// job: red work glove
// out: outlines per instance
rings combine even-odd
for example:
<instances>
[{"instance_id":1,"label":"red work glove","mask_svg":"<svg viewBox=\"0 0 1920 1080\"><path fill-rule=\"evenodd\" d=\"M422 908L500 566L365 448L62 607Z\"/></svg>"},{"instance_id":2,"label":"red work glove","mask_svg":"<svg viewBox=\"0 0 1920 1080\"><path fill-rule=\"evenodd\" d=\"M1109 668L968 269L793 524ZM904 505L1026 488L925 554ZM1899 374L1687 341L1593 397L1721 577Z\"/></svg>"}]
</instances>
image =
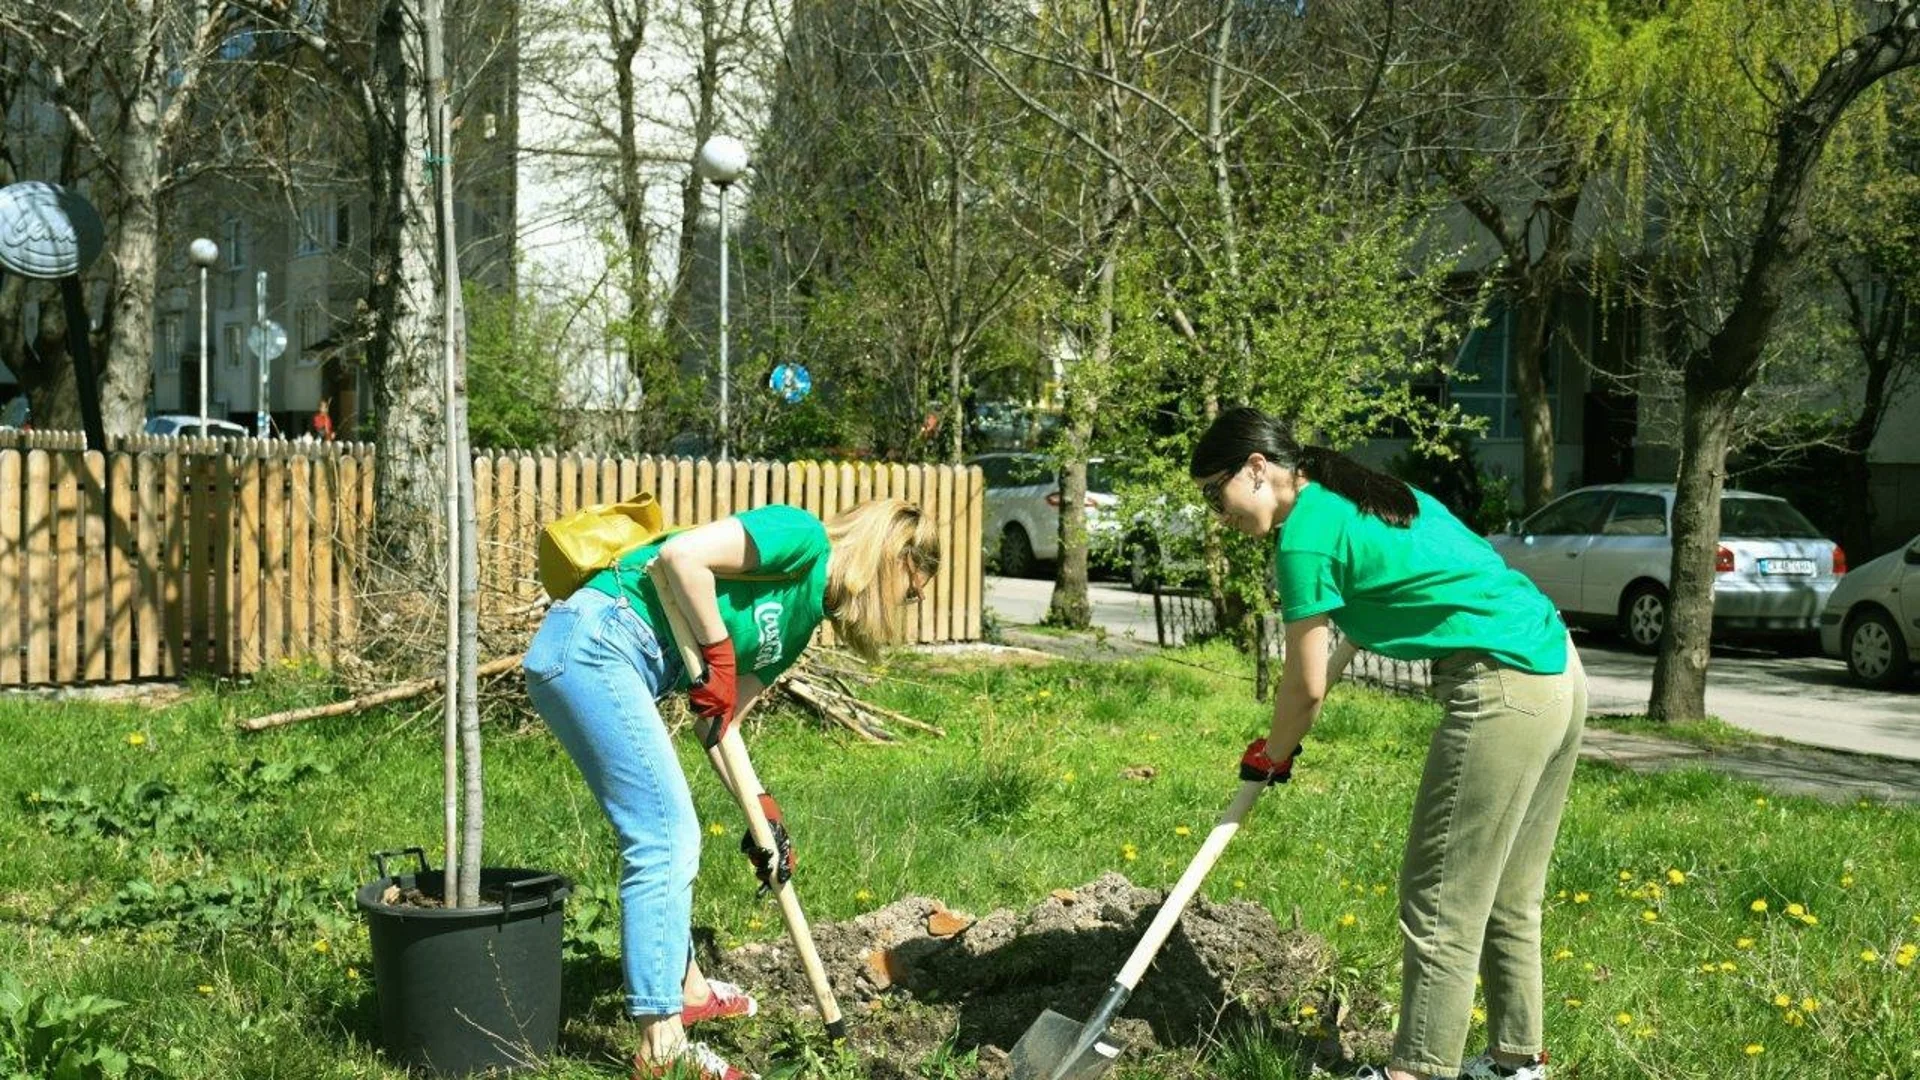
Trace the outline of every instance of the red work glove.
<instances>
[{"instance_id":1,"label":"red work glove","mask_svg":"<svg viewBox=\"0 0 1920 1080\"><path fill-rule=\"evenodd\" d=\"M736 661L730 638L700 647L707 673L691 687L690 699L695 715L715 722L716 740L723 735L733 718L738 696Z\"/></svg>"},{"instance_id":2,"label":"red work glove","mask_svg":"<svg viewBox=\"0 0 1920 1080\"><path fill-rule=\"evenodd\" d=\"M778 882L783 883L791 879L796 863L792 842L784 824L779 806L771 795L764 792L757 796L774 838L777 852L770 852L757 845L750 827L743 834L740 847L742 851L754 866L755 875L760 882L762 894L774 889L773 868L777 859L778 867Z\"/></svg>"},{"instance_id":3,"label":"red work glove","mask_svg":"<svg viewBox=\"0 0 1920 1080\"><path fill-rule=\"evenodd\" d=\"M1247 748L1240 761L1240 777L1242 781L1264 781L1269 784L1290 782L1292 764L1300 751L1298 747L1282 760L1276 761L1268 755L1266 739L1262 738L1253 741Z\"/></svg>"}]
</instances>

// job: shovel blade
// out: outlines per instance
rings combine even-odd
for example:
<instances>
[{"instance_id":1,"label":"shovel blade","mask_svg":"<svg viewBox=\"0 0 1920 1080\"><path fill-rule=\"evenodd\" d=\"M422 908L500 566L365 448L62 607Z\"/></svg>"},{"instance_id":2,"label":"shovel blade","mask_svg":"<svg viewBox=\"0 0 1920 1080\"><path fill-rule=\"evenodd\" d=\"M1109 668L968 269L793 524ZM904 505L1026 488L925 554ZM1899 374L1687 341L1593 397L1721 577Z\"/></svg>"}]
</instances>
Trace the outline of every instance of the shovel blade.
<instances>
[{"instance_id":1,"label":"shovel blade","mask_svg":"<svg viewBox=\"0 0 1920 1080\"><path fill-rule=\"evenodd\" d=\"M1087 1033L1083 1023L1047 1009L1026 1031L1011 1051L1011 1074L1014 1080L1091 1080L1108 1072L1125 1047L1104 1031L1081 1047Z\"/></svg>"}]
</instances>

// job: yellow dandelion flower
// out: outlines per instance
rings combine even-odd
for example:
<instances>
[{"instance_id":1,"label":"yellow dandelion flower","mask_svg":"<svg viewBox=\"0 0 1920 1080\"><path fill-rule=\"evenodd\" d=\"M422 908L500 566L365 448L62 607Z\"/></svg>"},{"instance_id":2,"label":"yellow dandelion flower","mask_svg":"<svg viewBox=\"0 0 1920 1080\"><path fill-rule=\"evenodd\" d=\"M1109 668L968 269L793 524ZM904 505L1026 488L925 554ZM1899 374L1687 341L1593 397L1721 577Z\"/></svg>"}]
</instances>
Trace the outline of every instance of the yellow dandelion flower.
<instances>
[{"instance_id":1,"label":"yellow dandelion flower","mask_svg":"<svg viewBox=\"0 0 1920 1080\"><path fill-rule=\"evenodd\" d=\"M207 984L199 984L196 991L202 995L211 995L214 991L214 986Z\"/></svg>"},{"instance_id":2,"label":"yellow dandelion flower","mask_svg":"<svg viewBox=\"0 0 1920 1080\"><path fill-rule=\"evenodd\" d=\"M1786 909L1786 913L1789 917L1800 918L1806 914L1805 908L1800 904L1796 902L1788 905Z\"/></svg>"},{"instance_id":3,"label":"yellow dandelion flower","mask_svg":"<svg viewBox=\"0 0 1920 1080\"><path fill-rule=\"evenodd\" d=\"M873 895L868 889L862 888L855 893L855 901L863 903L871 901Z\"/></svg>"},{"instance_id":4,"label":"yellow dandelion flower","mask_svg":"<svg viewBox=\"0 0 1920 1080\"><path fill-rule=\"evenodd\" d=\"M1037 697L1042 700L1050 699L1051 695L1051 691L1048 689L1042 689L1037 693Z\"/></svg>"},{"instance_id":5,"label":"yellow dandelion flower","mask_svg":"<svg viewBox=\"0 0 1920 1080\"><path fill-rule=\"evenodd\" d=\"M125 738L127 745L134 747L138 747L144 745L147 740L145 735L140 732L133 732L128 734Z\"/></svg>"},{"instance_id":6,"label":"yellow dandelion flower","mask_svg":"<svg viewBox=\"0 0 1920 1080\"><path fill-rule=\"evenodd\" d=\"M1618 872L1618 879L1622 882L1632 881L1635 875L1629 870L1623 869Z\"/></svg>"},{"instance_id":7,"label":"yellow dandelion flower","mask_svg":"<svg viewBox=\"0 0 1920 1080\"><path fill-rule=\"evenodd\" d=\"M1657 921L1659 917L1658 912L1650 910L1643 910L1640 916L1642 921L1650 923Z\"/></svg>"},{"instance_id":8,"label":"yellow dandelion flower","mask_svg":"<svg viewBox=\"0 0 1920 1080\"><path fill-rule=\"evenodd\" d=\"M1190 835L1192 830L1188 825L1179 825L1174 828L1174 835L1184 837Z\"/></svg>"},{"instance_id":9,"label":"yellow dandelion flower","mask_svg":"<svg viewBox=\"0 0 1920 1080\"><path fill-rule=\"evenodd\" d=\"M1754 806L1763 808L1768 805L1768 801L1763 797L1759 797L1754 800Z\"/></svg>"},{"instance_id":10,"label":"yellow dandelion flower","mask_svg":"<svg viewBox=\"0 0 1920 1080\"><path fill-rule=\"evenodd\" d=\"M1487 1015L1484 1009L1476 1005L1471 1011L1471 1015L1473 1023L1484 1023L1486 1019Z\"/></svg>"},{"instance_id":11,"label":"yellow dandelion flower","mask_svg":"<svg viewBox=\"0 0 1920 1080\"><path fill-rule=\"evenodd\" d=\"M1764 1053L1765 1049L1762 1044L1752 1043L1744 1046L1744 1053L1748 1056L1758 1056Z\"/></svg>"},{"instance_id":12,"label":"yellow dandelion flower","mask_svg":"<svg viewBox=\"0 0 1920 1080\"><path fill-rule=\"evenodd\" d=\"M1741 937L1736 940L1735 947L1741 950L1748 950L1752 949L1755 943L1755 939L1748 937Z\"/></svg>"},{"instance_id":13,"label":"yellow dandelion flower","mask_svg":"<svg viewBox=\"0 0 1920 1080\"><path fill-rule=\"evenodd\" d=\"M1357 917L1351 913L1346 913L1341 915L1338 921L1338 925L1344 928L1354 926L1357 922Z\"/></svg>"},{"instance_id":14,"label":"yellow dandelion flower","mask_svg":"<svg viewBox=\"0 0 1920 1080\"><path fill-rule=\"evenodd\" d=\"M1801 917L1801 922L1805 925L1810 927L1819 925L1819 920L1817 916L1810 913Z\"/></svg>"},{"instance_id":15,"label":"yellow dandelion flower","mask_svg":"<svg viewBox=\"0 0 1920 1080\"><path fill-rule=\"evenodd\" d=\"M1715 965L1709 961L1699 966L1699 970L1703 973L1713 973L1717 970Z\"/></svg>"},{"instance_id":16,"label":"yellow dandelion flower","mask_svg":"<svg viewBox=\"0 0 1920 1080\"><path fill-rule=\"evenodd\" d=\"M1634 1032L1635 1038L1646 1039L1652 1037L1655 1031L1650 1027L1641 1027Z\"/></svg>"},{"instance_id":17,"label":"yellow dandelion flower","mask_svg":"<svg viewBox=\"0 0 1920 1080\"><path fill-rule=\"evenodd\" d=\"M1628 1026L1632 1024L1633 1018L1631 1014L1623 1011L1616 1015L1615 1021L1618 1026Z\"/></svg>"},{"instance_id":18,"label":"yellow dandelion flower","mask_svg":"<svg viewBox=\"0 0 1920 1080\"><path fill-rule=\"evenodd\" d=\"M1576 892L1573 897L1574 904L1587 904L1590 900L1590 894L1586 892Z\"/></svg>"},{"instance_id":19,"label":"yellow dandelion flower","mask_svg":"<svg viewBox=\"0 0 1920 1080\"><path fill-rule=\"evenodd\" d=\"M1133 861L1137 859L1137 848L1131 843L1123 844L1122 853L1123 858L1128 861Z\"/></svg>"},{"instance_id":20,"label":"yellow dandelion flower","mask_svg":"<svg viewBox=\"0 0 1920 1080\"><path fill-rule=\"evenodd\" d=\"M1245 879L1236 879L1233 883L1233 888L1236 890L1244 890L1247 886Z\"/></svg>"},{"instance_id":21,"label":"yellow dandelion flower","mask_svg":"<svg viewBox=\"0 0 1920 1080\"><path fill-rule=\"evenodd\" d=\"M1377 884L1372 887L1372 893L1377 896L1383 895L1388 891L1388 887L1384 884Z\"/></svg>"},{"instance_id":22,"label":"yellow dandelion flower","mask_svg":"<svg viewBox=\"0 0 1920 1080\"><path fill-rule=\"evenodd\" d=\"M726 831L726 827L717 822L709 824L708 831L709 835L716 836L722 836Z\"/></svg>"},{"instance_id":23,"label":"yellow dandelion flower","mask_svg":"<svg viewBox=\"0 0 1920 1080\"><path fill-rule=\"evenodd\" d=\"M1556 897L1557 899L1564 900L1568 899L1569 895L1568 890L1562 889L1557 892Z\"/></svg>"},{"instance_id":24,"label":"yellow dandelion flower","mask_svg":"<svg viewBox=\"0 0 1920 1080\"><path fill-rule=\"evenodd\" d=\"M1565 960L1572 959L1574 954L1571 950L1563 948L1554 953L1554 959L1559 960Z\"/></svg>"},{"instance_id":25,"label":"yellow dandelion flower","mask_svg":"<svg viewBox=\"0 0 1920 1080\"><path fill-rule=\"evenodd\" d=\"M1762 898L1753 901L1750 906L1751 911L1757 913L1765 913L1768 909L1768 905L1766 899Z\"/></svg>"},{"instance_id":26,"label":"yellow dandelion flower","mask_svg":"<svg viewBox=\"0 0 1920 1080\"><path fill-rule=\"evenodd\" d=\"M1666 873L1666 879L1670 885L1677 886L1685 884L1687 879L1685 873L1678 869L1669 869Z\"/></svg>"},{"instance_id":27,"label":"yellow dandelion flower","mask_svg":"<svg viewBox=\"0 0 1920 1080\"><path fill-rule=\"evenodd\" d=\"M314 942L312 946L313 951L320 954L327 954L330 950L330 944L326 939L321 939Z\"/></svg>"},{"instance_id":28,"label":"yellow dandelion flower","mask_svg":"<svg viewBox=\"0 0 1920 1080\"><path fill-rule=\"evenodd\" d=\"M1810 997L1802 997L1798 1007L1805 1013L1811 1014L1817 1011L1820 1006L1817 1000Z\"/></svg>"},{"instance_id":29,"label":"yellow dandelion flower","mask_svg":"<svg viewBox=\"0 0 1920 1080\"><path fill-rule=\"evenodd\" d=\"M1737 964L1731 961L1723 961L1718 965L1720 971L1729 973L1737 971Z\"/></svg>"},{"instance_id":30,"label":"yellow dandelion flower","mask_svg":"<svg viewBox=\"0 0 1920 1080\"><path fill-rule=\"evenodd\" d=\"M1878 962L1880 956L1876 950L1869 948L1861 950L1859 957L1862 962L1871 964Z\"/></svg>"},{"instance_id":31,"label":"yellow dandelion flower","mask_svg":"<svg viewBox=\"0 0 1920 1080\"><path fill-rule=\"evenodd\" d=\"M758 918L750 918L747 924L749 930L758 931L764 927L764 923Z\"/></svg>"},{"instance_id":32,"label":"yellow dandelion flower","mask_svg":"<svg viewBox=\"0 0 1920 1080\"><path fill-rule=\"evenodd\" d=\"M1311 1018L1319 1014L1317 1007L1311 1004L1305 1004L1300 1007L1298 1015L1302 1018Z\"/></svg>"},{"instance_id":33,"label":"yellow dandelion flower","mask_svg":"<svg viewBox=\"0 0 1920 1080\"><path fill-rule=\"evenodd\" d=\"M1805 1025L1805 1019L1802 1013L1796 1010L1789 1009L1783 1015L1783 1021L1793 1027L1800 1027Z\"/></svg>"},{"instance_id":34,"label":"yellow dandelion flower","mask_svg":"<svg viewBox=\"0 0 1920 1080\"><path fill-rule=\"evenodd\" d=\"M1899 967L1904 968L1912 966L1916 959L1920 957L1920 950L1910 944L1901 947L1894 956L1894 963Z\"/></svg>"},{"instance_id":35,"label":"yellow dandelion flower","mask_svg":"<svg viewBox=\"0 0 1920 1080\"><path fill-rule=\"evenodd\" d=\"M1584 1004L1584 1000L1576 997L1568 997L1564 999L1565 1005L1569 1008L1581 1008Z\"/></svg>"},{"instance_id":36,"label":"yellow dandelion flower","mask_svg":"<svg viewBox=\"0 0 1920 1080\"><path fill-rule=\"evenodd\" d=\"M347 979L356 981L360 978L360 974L357 968L353 967L348 967L345 972Z\"/></svg>"},{"instance_id":37,"label":"yellow dandelion flower","mask_svg":"<svg viewBox=\"0 0 1920 1080\"><path fill-rule=\"evenodd\" d=\"M1851 888L1856 881L1851 873L1841 875L1840 884L1842 888Z\"/></svg>"},{"instance_id":38,"label":"yellow dandelion flower","mask_svg":"<svg viewBox=\"0 0 1920 1080\"><path fill-rule=\"evenodd\" d=\"M1063 773L1061 778L1064 783L1072 784L1076 778L1076 773L1072 770L1068 770Z\"/></svg>"},{"instance_id":39,"label":"yellow dandelion flower","mask_svg":"<svg viewBox=\"0 0 1920 1080\"><path fill-rule=\"evenodd\" d=\"M1789 1008L1792 1004L1792 1000L1789 995L1782 992L1776 994L1773 999L1773 1003L1776 1007L1783 1008Z\"/></svg>"}]
</instances>

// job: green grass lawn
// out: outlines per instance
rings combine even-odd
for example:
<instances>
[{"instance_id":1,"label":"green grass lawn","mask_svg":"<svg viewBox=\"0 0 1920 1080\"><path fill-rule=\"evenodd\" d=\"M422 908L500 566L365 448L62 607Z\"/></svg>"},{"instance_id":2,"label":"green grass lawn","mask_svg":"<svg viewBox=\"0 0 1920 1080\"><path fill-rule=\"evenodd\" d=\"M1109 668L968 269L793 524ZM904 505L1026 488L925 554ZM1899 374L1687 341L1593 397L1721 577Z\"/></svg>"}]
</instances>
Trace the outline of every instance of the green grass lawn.
<instances>
[{"instance_id":1,"label":"green grass lawn","mask_svg":"<svg viewBox=\"0 0 1920 1080\"><path fill-rule=\"evenodd\" d=\"M376 1053L366 935L350 899L374 849L438 844L440 735L435 721L390 711L241 736L230 720L328 696L324 680L289 669L246 689L204 688L166 710L15 699L0 702L0 799L0 967L49 1007L103 995L125 1006L63 1028L178 1077L399 1077ZM1920 812L1867 803L1840 806L1784 797L1700 771L1642 776L1584 764L1577 778L1547 896L1548 1039L1559 1077L1911 1077L1920 1073ZM800 850L802 894L814 923L844 919L910 894L936 895L958 910L1025 909L1050 892L1119 869L1141 885L1169 886L1232 792L1240 748L1266 724L1241 658L1210 646L1163 660L1033 666L896 657L873 697L949 732L879 749L823 733L802 714L770 713L749 734L759 772L784 805ZM1339 953L1341 989L1394 997L1398 955L1393 888L1404 826L1436 709L1424 703L1342 688L1309 743L1292 784L1263 800L1206 885L1214 898L1249 898L1325 937ZM608 828L563 751L538 727L489 733L489 864L560 869L581 884L568 916L576 957L609 951L615 858ZM751 876L734 848L736 817L690 742L684 750L703 818L718 824L696 892L695 920L728 944L780 936L777 911L753 900ZM569 963L568 1056L540 1076L621 1076L618 969L580 960ZM1204 1073L1229 1079L1304 1075L1279 1048L1244 1038L1205 1053ZM0 1022L0 1073L16 1068L23 1036ZM851 1076L800 1052L789 1075ZM930 1062L924 1076L966 1076L963 1064ZM1136 1078L1163 1074L1151 1060L1121 1071ZM1150 782L1122 778L1135 765L1156 770Z\"/></svg>"}]
</instances>

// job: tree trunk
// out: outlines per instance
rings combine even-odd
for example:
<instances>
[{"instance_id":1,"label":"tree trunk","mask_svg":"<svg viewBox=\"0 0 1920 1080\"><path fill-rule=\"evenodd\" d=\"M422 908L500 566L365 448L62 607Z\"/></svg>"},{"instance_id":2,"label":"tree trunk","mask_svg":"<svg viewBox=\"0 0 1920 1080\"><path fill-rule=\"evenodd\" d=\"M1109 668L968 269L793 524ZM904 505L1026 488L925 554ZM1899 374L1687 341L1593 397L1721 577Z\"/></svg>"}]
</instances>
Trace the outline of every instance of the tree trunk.
<instances>
[{"instance_id":1,"label":"tree trunk","mask_svg":"<svg viewBox=\"0 0 1920 1080\"><path fill-rule=\"evenodd\" d=\"M1548 276L1538 264L1524 274L1515 315L1516 331L1511 352L1522 427L1523 447L1522 485L1525 513L1530 514L1553 499L1555 485L1555 455L1553 418L1545 371L1552 321L1552 309L1556 282L1544 280Z\"/></svg>"},{"instance_id":2,"label":"tree trunk","mask_svg":"<svg viewBox=\"0 0 1920 1080\"><path fill-rule=\"evenodd\" d=\"M375 569L407 581L443 581L447 535L442 510L449 478L444 443L445 414L440 374L440 321L435 283L437 265L433 186L427 174L424 150L428 129L420 35L411 31L420 16L413 0L387 0L377 27L371 89L377 115L368 130L373 204L371 306L376 320L368 350L368 370L374 389L376 439L374 544L381 557Z\"/></svg>"},{"instance_id":3,"label":"tree trunk","mask_svg":"<svg viewBox=\"0 0 1920 1080\"><path fill-rule=\"evenodd\" d=\"M102 424L108 436L139 434L145 419L152 380L154 319L153 312L158 277L157 246L160 227L157 209L161 151L161 79L144 71L154 61L151 55L129 97L122 121L118 152L120 212L113 247L115 273L105 367L100 384ZM138 26L154 27L153 0L141 0L136 18ZM162 38L153 32L141 47L156 50Z\"/></svg>"},{"instance_id":4,"label":"tree trunk","mask_svg":"<svg viewBox=\"0 0 1920 1080\"><path fill-rule=\"evenodd\" d=\"M1047 618L1048 624L1083 630L1092 625L1088 594L1089 558L1085 506L1087 495L1087 466L1097 404L1090 385L1098 385L1099 380L1084 377L1072 379L1067 399L1068 419L1059 493L1059 546L1055 583ZM1112 361L1116 265L1118 257L1117 241L1109 240L1098 271L1095 318L1095 340L1090 360L1093 370L1105 372Z\"/></svg>"},{"instance_id":5,"label":"tree trunk","mask_svg":"<svg viewBox=\"0 0 1920 1080\"><path fill-rule=\"evenodd\" d=\"M1810 239L1806 208L1814 174L1826 144L1842 113L1858 95L1886 75L1920 63L1920 2L1906 0L1881 29L1851 42L1824 65L1814 86L1780 113L1774 135L1774 166L1735 305L1703 349L1690 356L1686 366L1682 447L1676 495L1668 627L1656 666L1648 715L1655 720L1689 720L1705 717L1704 694L1719 518L1719 501L1734 410L1757 375L1764 344L1783 301L1788 278Z\"/></svg>"},{"instance_id":6,"label":"tree trunk","mask_svg":"<svg viewBox=\"0 0 1920 1080\"><path fill-rule=\"evenodd\" d=\"M1690 720L1705 717L1704 698L1711 632L1716 555L1719 542L1720 499L1725 479L1724 464L1740 392L1735 389L1710 390L1690 385L1686 388L1681 469L1676 483L1666 628L1655 666L1649 716L1656 720Z\"/></svg>"}]
</instances>

